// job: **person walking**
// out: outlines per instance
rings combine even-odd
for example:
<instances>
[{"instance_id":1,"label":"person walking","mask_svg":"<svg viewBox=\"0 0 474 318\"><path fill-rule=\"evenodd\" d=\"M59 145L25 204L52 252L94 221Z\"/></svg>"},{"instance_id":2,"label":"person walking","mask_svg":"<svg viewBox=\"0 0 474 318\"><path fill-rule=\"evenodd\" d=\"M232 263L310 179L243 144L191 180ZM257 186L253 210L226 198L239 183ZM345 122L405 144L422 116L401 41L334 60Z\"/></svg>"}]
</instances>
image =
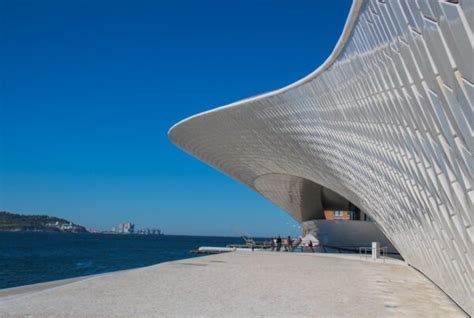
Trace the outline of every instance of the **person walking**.
<instances>
[{"instance_id":1,"label":"person walking","mask_svg":"<svg viewBox=\"0 0 474 318\"><path fill-rule=\"evenodd\" d=\"M312 240L310 240L308 245L312 253L314 253L313 243Z\"/></svg>"},{"instance_id":2,"label":"person walking","mask_svg":"<svg viewBox=\"0 0 474 318\"><path fill-rule=\"evenodd\" d=\"M276 240L277 239L273 238L271 240L271 250L274 251L275 251L275 244Z\"/></svg>"},{"instance_id":3,"label":"person walking","mask_svg":"<svg viewBox=\"0 0 474 318\"><path fill-rule=\"evenodd\" d=\"M287 241L287 246L288 252L292 252L293 250L293 242L290 236L288 236Z\"/></svg>"},{"instance_id":4,"label":"person walking","mask_svg":"<svg viewBox=\"0 0 474 318\"><path fill-rule=\"evenodd\" d=\"M276 241L277 243L277 251L279 252L282 246L282 240L280 236L279 235Z\"/></svg>"}]
</instances>

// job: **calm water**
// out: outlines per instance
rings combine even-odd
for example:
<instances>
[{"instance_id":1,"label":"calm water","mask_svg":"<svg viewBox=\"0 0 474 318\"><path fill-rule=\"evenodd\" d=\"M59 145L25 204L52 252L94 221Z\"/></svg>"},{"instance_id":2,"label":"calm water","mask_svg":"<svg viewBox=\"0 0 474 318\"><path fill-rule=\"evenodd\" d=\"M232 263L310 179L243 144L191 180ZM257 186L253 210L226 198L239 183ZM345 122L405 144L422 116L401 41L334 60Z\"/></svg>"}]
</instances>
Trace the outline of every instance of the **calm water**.
<instances>
[{"instance_id":1,"label":"calm water","mask_svg":"<svg viewBox=\"0 0 474 318\"><path fill-rule=\"evenodd\" d=\"M183 259L198 256L189 252L201 246L224 246L228 244L243 244L242 239L225 237L179 236L150 236L126 235L86 234L43 233L0 233L0 288L4 288L94 274L141 267L168 261Z\"/></svg>"}]
</instances>

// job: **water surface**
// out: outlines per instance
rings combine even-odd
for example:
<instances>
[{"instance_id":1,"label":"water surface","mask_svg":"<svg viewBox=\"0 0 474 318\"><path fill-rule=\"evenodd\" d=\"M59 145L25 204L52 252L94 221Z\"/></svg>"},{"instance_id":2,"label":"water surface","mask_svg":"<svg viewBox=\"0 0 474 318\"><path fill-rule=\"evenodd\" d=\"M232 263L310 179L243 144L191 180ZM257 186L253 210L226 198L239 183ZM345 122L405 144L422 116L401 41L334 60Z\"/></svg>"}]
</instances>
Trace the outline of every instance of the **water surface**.
<instances>
[{"instance_id":1,"label":"water surface","mask_svg":"<svg viewBox=\"0 0 474 318\"><path fill-rule=\"evenodd\" d=\"M5 288L88 275L147 266L168 261L183 259L198 256L190 251L202 246L225 246L229 244L243 244L242 238L234 237L175 236L171 235L153 236L130 235L92 234L53 233L18 233L0 232L0 288Z\"/></svg>"}]
</instances>

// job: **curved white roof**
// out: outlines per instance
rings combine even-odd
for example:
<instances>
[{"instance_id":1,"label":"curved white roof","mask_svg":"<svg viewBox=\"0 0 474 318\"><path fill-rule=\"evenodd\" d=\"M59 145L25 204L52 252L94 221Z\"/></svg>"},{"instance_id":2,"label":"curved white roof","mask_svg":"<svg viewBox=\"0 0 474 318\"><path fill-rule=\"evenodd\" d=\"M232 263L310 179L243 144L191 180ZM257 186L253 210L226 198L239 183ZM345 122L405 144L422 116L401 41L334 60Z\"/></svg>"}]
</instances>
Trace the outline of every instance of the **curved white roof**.
<instances>
[{"instance_id":1,"label":"curved white roof","mask_svg":"<svg viewBox=\"0 0 474 318\"><path fill-rule=\"evenodd\" d=\"M467 311L473 315L473 220L473 142L474 68L472 63L474 2L464 1L459 3L402 0L398 1L354 1L342 35L331 56L312 74L285 88L202 113L183 120L170 129L169 137L178 147L255 190L283 208L299 221L303 221L309 202L305 189L315 184L331 189L351 201L371 216L408 262L432 279Z\"/></svg>"}]
</instances>

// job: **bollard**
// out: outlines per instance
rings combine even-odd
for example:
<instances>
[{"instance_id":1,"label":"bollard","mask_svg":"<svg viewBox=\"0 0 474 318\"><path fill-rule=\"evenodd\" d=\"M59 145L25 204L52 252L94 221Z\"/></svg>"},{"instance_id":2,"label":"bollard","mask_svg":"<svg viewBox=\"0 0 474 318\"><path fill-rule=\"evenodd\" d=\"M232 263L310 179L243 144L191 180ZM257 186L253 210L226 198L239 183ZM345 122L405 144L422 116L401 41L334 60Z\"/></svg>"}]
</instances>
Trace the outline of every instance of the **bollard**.
<instances>
[{"instance_id":1,"label":"bollard","mask_svg":"<svg viewBox=\"0 0 474 318\"><path fill-rule=\"evenodd\" d=\"M380 258L380 242L372 242L372 259L375 260L379 258Z\"/></svg>"}]
</instances>

